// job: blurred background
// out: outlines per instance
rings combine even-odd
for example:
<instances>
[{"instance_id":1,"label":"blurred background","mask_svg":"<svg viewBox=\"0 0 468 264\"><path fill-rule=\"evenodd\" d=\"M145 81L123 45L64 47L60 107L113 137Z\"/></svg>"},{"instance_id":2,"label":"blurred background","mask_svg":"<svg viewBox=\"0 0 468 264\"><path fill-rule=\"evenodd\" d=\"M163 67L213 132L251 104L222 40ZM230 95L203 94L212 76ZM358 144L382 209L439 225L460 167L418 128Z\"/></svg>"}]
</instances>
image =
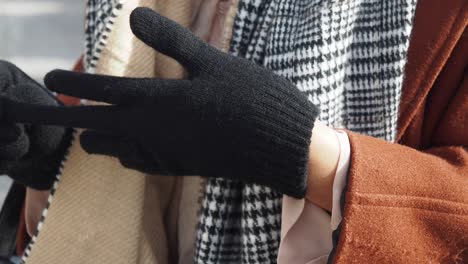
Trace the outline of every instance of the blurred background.
<instances>
[{"instance_id":1,"label":"blurred background","mask_svg":"<svg viewBox=\"0 0 468 264\"><path fill-rule=\"evenodd\" d=\"M0 59L9 61L15 64L33 78L42 83L42 79L45 73L56 68L71 69L83 50L83 42L84 0L0 0ZM2 207L4 200L12 182L6 177L0 175L0 208Z\"/></svg>"},{"instance_id":2,"label":"blurred background","mask_svg":"<svg viewBox=\"0 0 468 264\"><path fill-rule=\"evenodd\" d=\"M35 79L42 80L43 75L50 70L54 68L70 68L82 52L83 40L84 0L0 0L0 58L14 63Z\"/></svg>"}]
</instances>

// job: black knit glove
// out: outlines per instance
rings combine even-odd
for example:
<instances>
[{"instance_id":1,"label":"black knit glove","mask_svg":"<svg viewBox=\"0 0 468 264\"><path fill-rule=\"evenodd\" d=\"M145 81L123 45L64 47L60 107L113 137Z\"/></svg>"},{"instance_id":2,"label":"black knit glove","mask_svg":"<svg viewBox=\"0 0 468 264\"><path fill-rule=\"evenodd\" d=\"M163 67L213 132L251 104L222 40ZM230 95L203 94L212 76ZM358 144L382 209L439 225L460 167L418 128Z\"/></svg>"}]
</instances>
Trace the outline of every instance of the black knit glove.
<instances>
[{"instance_id":1,"label":"black knit glove","mask_svg":"<svg viewBox=\"0 0 468 264\"><path fill-rule=\"evenodd\" d=\"M14 65L8 62L0 60L0 95L2 100L0 113L0 175L8 175L16 181L32 188L39 189L50 189L57 174L62 159L70 139L70 132L67 133L63 127L52 126L30 125L16 124L1 117L7 109L2 105L3 98L31 104L53 106L58 106L59 103L52 94L28 76Z\"/></svg>"},{"instance_id":2,"label":"black knit glove","mask_svg":"<svg viewBox=\"0 0 468 264\"><path fill-rule=\"evenodd\" d=\"M82 147L88 152L118 157L124 166L146 172L173 175L200 175L208 177L219 177L266 185L291 196L300 197L305 196L309 145L313 126L318 111L292 83L247 60L228 55L210 46L196 37L191 32L172 21L146 8L137 8L131 15L130 24L135 36L158 51L175 59L185 66L189 73L189 78L185 80L146 78L126 78L86 74L57 70L48 74L45 80L47 87L60 93L109 103L113 106L95 106L55 109L10 103L11 118L15 120L88 128L81 136Z\"/></svg>"}]
</instances>

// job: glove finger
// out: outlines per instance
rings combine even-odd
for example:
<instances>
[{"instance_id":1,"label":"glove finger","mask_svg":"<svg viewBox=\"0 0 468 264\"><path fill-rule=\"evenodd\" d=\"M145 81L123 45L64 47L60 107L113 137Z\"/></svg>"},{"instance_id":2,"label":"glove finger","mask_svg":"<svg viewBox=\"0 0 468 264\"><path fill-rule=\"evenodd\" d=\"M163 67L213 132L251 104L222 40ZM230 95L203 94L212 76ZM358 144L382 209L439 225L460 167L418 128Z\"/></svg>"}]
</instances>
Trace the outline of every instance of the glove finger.
<instances>
[{"instance_id":1,"label":"glove finger","mask_svg":"<svg viewBox=\"0 0 468 264\"><path fill-rule=\"evenodd\" d=\"M3 105L4 113L0 113L0 115L5 121L15 123L26 123L40 125L53 125L65 127L87 128L91 129L113 131L125 131L126 127L123 120L127 113L128 108L115 106L78 106L74 107L56 106L50 106L36 105L25 103L17 102L4 98L0 98Z\"/></svg>"},{"instance_id":2,"label":"glove finger","mask_svg":"<svg viewBox=\"0 0 468 264\"><path fill-rule=\"evenodd\" d=\"M29 149L29 139L26 134L27 133L20 133L20 135L15 141L6 143L0 143L0 159L9 160L18 160L28 153Z\"/></svg>"},{"instance_id":3,"label":"glove finger","mask_svg":"<svg viewBox=\"0 0 468 264\"><path fill-rule=\"evenodd\" d=\"M129 140L122 136L120 136L114 133L88 130L85 130L80 136L80 143L82 147L87 153L92 154L105 155L117 157L121 157L128 150L132 144Z\"/></svg>"},{"instance_id":4,"label":"glove finger","mask_svg":"<svg viewBox=\"0 0 468 264\"><path fill-rule=\"evenodd\" d=\"M118 134L98 131L94 131L86 130L80 136L80 142L82 147L87 153L117 157L124 167L140 171L146 173L155 173L162 172L162 170L157 162L152 158L150 154L145 152L134 142L124 136L116 135Z\"/></svg>"},{"instance_id":5,"label":"glove finger","mask_svg":"<svg viewBox=\"0 0 468 264\"><path fill-rule=\"evenodd\" d=\"M48 89L39 84L35 85L26 83L22 83L12 88L12 95L11 99L27 103L45 105L58 106L63 105L56 97L51 90Z\"/></svg>"},{"instance_id":6,"label":"glove finger","mask_svg":"<svg viewBox=\"0 0 468 264\"><path fill-rule=\"evenodd\" d=\"M25 73L22 70L12 63L4 60L0 60L0 89L3 94L4 90L4 87L9 87L22 83L28 83L38 85L37 82L32 79Z\"/></svg>"},{"instance_id":7,"label":"glove finger","mask_svg":"<svg viewBox=\"0 0 468 264\"><path fill-rule=\"evenodd\" d=\"M10 143L15 141L19 139L24 131L21 126L17 124L7 123L0 123L0 145L2 145L2 143Z\"/></svg>"},{"instance_id":8,"label":"glove finger","mask_svg":"<svg viewBox=\"0 0 468 264\"><path fill-rule=\"evenodd\" d=\"M160 52L175 59L192 72L197 72L201 70L208 70L211 63L217 60L217 58L222 52L204 42L193 34L190 30L159 14L148 8L140 7L134 10L130 16L130 26L134 34L145 43Z\"/></svg>"},{"instance_id":9,"label":"glove finger","mask_svg":"<svg viewBox=\"0 0 468 264\"><path fill-rule=\"evenodd\" d=\"M135 170L145 173L150 174L154 174L158 173L162 174L167 175L169 174L162 168L161 168L157 162L145 160L144 158L140 158L132 159L126 158L128 159L120 159L120 162L124 167Z\"/></svg>"},{"instance_id":10,"label":"glove finger","mask_svg":"<svg viewBox=\"0 0 468 264\"><path fill-rule=\"evenodd\" d=\"M109 103L112 104L131 104L144 101L159 96L167 95L179 89L185 89L190 86L190 81L186 80L164 79L140 78L131 78L100 75L88 74L62 70L55 70L48 73L45 78L45 83L48 88L56 92L80 98Z\"/></svg>"}]
</instances>

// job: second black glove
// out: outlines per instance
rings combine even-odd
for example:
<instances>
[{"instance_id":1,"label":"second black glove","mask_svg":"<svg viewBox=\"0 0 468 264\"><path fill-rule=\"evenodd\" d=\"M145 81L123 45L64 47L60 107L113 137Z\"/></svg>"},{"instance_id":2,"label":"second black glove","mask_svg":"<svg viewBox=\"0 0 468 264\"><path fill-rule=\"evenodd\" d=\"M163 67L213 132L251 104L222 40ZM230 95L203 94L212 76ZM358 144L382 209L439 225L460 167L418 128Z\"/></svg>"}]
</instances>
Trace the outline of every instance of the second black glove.
<instances>
[{"instance_id":1,"label":"second black glove","mask_svg":"<svg viewBox=\"0 0 468 264\"><path fill-rule=\"evenodd\" d=\"M67 129L57 126L49 126L22 124L18 124L6 119L6 115L8 111L15 111L9 108L1 99L0 106L0 174L5 174L22 184L35 189L50 189L55 180L66 151L71 141L71 129ZM58 106L62 104L57 100L53 94L28 76L16 66L8 62L0 60L0 94L1 98L31 104L49 106Z\"/></svg>"}]
</instances>

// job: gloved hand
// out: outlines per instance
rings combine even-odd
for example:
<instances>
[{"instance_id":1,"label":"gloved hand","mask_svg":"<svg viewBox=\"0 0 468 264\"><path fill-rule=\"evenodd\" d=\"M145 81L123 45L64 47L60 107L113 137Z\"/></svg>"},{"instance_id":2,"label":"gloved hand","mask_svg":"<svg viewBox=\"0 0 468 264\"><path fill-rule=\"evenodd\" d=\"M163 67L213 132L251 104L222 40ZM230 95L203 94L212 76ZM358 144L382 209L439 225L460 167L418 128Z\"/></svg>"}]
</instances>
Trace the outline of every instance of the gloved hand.
<instances>
[{"instance_id":1,"label":"gloved hand","mask_svg":"<svg viewBox=\"0 0 468 264\"><path fill-rule=\"evenodd\" d=\"M66 129L62 127L52 126L30 125L16 124L1 117L6 110L5 106L0 109L0 175L7 174L16 181L32 188L41 190L50 189L58 172L60 164L70 140L70 132L66 133ZM59 102L55 98L52 93L33 80L14 65L8 62L0 60L0 94L1 98L39 105L58 106Z\"/></svg>"},{"instance_id":2,"label":"gloved hand","mask_svg":"<svg viewBox=\"0 0 468 264\"><path fill-rule=\"evenodd\" d=\"M118 157L123 166L146 172L174 175L199 175L209 177L219 177L266 185L294 197L304 197L306 190L307 170L309 147L313 125L318 111L297 88L287 80L247 60L226 54L210 46L176 23L146 8L137 8L131 15L130 24L135 36L158 51L179 61L189 71L189 78L184 80L148 78L126 78L86 74L57 70L49 73L45 79L47 87L58 92L82 98L110 103L112 106L89 106L69 108L50 108L9 102L11 120L88 128L81 136L82 147L88 152Z\"/></svg>"}]
</instances>

